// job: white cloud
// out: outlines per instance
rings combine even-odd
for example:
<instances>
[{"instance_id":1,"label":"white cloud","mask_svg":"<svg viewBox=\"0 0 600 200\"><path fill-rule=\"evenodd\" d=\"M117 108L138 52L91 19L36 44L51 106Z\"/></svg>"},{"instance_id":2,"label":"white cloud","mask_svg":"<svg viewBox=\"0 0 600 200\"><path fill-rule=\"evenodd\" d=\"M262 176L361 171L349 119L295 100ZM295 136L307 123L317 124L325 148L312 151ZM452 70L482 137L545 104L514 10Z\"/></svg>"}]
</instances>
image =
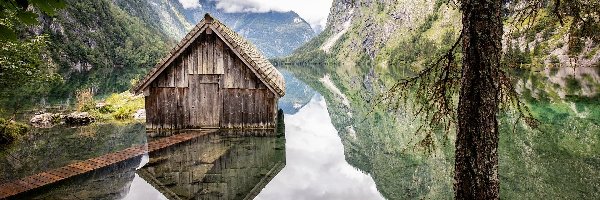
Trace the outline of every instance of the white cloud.
<instances>
[{"instance_id":1,"label":"white cloud","mask_svg":"<svg viewBox=\"0 0 600 200\"><path fill-rule=\"evenodd\" d=\"M315 31L320 31L325 27L330 8L332 4L332 0L216 0L216 5L218 9L222 9L226 12L259 12L278 11L282 12L293 11L299 14L302 18L308 22Z\"/></svg>"},{"instance_id":2,"label":"white cloud","mask_svg":"<svg viewBox=\"0 0 600 200\"><path fill-rule=\"evenodd\" d=\"M346 160L344 153L344 147L336 129L331 122L325 99L319 95L315 95L310 102L293 115L285 115L285 137L286 165L264 188L255 199L262 200L301 199L384 199L377 189L373 178L350 165Z\"/></svg>"},{"instance_id":3,"label":"white cloud","mask_svg":"<svg viewBox=\"0 0 600 200\"><path fill-rule=\"evenodd\" d=\"M201 3L200 5L199 0L179 0L179 1L182 5L184 9L190 9L197 8L201 7Z\"/></svg>"}]
</instances>

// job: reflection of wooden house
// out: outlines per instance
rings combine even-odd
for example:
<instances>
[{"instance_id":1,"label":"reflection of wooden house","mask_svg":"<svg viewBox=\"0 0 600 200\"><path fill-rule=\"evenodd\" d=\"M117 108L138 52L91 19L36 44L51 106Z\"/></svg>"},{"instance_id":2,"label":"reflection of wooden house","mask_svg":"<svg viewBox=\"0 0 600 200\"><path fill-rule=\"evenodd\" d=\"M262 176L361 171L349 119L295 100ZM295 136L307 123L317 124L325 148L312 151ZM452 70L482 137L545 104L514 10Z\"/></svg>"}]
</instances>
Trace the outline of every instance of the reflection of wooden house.
<instances>
[{"instance_id":1,"label":"reflection of wooden house","mask_svg":"<svg viewBox=\"0 0 600 200\"><path fill-rule=\"evenodd\" d=\"M193 28L191 32L131 90L136 94L143 93L145 97L148 128L155 129L213 128L274 128L277 112L277 100L285 94L285 86L282 74L251 44L219 21L206 14L203 20Z\"/></svg>"},{"instance_id":2,"label":"reflection of wooden house","mask_svg":"<svg viewBox=\"0 0 600 200\"><path fill-rule=\"evenodd\" d=\"M285 165L285 150L281 148L284 144L283 138L273 137L248 137L233 139L215 133L197 138L178 146L173 146L160 151L151 152L149 162L143 167L137 171L138 175L169 199L253 199L282 169ZM234 135L242 135L246 133L237 133Z\"/></svg>"}]
</instances>

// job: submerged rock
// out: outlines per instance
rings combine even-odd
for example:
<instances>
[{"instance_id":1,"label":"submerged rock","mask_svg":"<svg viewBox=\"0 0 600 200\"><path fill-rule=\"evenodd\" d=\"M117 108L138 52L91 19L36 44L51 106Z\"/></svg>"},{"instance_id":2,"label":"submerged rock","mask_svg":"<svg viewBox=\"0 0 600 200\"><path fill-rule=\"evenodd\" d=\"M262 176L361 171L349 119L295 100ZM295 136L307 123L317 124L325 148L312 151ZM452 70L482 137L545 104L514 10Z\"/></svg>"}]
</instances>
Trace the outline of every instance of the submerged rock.
<instances>
[{"instance_id":1,"label":"submerged rock","mask_svg":"<svg viewBox=\"0 0 600 200\"><path fill-rule=\"evenodd\" d=\"M74 112L70 114L65 116L64 119L65 123L69 125L87 125L95 121L95 118L90 115L89 113L85 112Z\"/></svg>"}]
</instances>

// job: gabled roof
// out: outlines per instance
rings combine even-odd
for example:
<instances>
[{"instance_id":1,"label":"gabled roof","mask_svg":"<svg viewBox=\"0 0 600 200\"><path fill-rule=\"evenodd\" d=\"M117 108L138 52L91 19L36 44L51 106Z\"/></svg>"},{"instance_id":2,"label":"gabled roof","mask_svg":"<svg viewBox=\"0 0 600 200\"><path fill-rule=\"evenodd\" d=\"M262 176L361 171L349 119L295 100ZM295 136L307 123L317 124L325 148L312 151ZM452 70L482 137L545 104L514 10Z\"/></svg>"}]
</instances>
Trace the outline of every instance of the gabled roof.
<instances>
[{"instance_id":1,"label":"gabled roof","mask_svg":"<svg viewBox=\"0 0 600 200\"><path fill-rule=\"evenodd\" d=\"M150 85L151 82L159 76L162 71L170 65L182 52L186 50L189 45L195 41L197 37L207 29L210 29L218 35L229 47L257 76L271 91L280 97L285 96L285 84L283 76L260 52L256 47L241 36L207 13L206 12L204 19L199 22L170 52L170 53L160 60L136 86L132 88L131 92L135 94L139 94Z\"/></svg>"}]
</instances>

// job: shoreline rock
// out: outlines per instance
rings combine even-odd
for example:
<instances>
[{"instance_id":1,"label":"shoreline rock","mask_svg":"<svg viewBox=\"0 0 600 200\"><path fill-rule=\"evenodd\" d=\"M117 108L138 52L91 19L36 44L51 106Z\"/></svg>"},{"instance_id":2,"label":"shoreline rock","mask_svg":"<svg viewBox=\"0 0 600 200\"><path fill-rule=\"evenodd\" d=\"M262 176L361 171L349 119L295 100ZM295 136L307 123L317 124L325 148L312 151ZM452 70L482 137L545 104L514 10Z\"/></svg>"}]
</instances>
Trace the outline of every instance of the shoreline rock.
<instances>
[{"instance_id":1,"label":"shoreline rock","mask_svg":"<svg viewBox=\"0 0 600 200\"><path fill-rule=\"evenodd\" d=\"M78 125L76 126L86 125L90 124L95 121L95 118L91 116L88 112L74 112L68 115L67 115L63 118L65 123L68 125Z\"/></svg>"},{"instance_id":2,"label":"shoreline rock","mask_svg":"<svg viewBox=\"0 0 600 200\"><path fill-rule=\"evenodd\" d=\"M61 124L63 117L65 116L60 113L44 113L40 114L37 114L33 117L29 121L32 126L39 128L50 128L57 124Z\"/></svg>"},{"instance_id":3,"label":"shoreline rock","mask_svg":"<svg viewBox=\"0 0 600 200\"><path fill-rule=\"evenodd\" d=\"M50 128L56 125L63 124L78 126L82 126L91 124L91 123L95 122L95 118L86 112L74 112L70 114L66 115L59 113L45 113L37 114L32 117L29 122L33 127L40 128Z\"/></svg>"}]
</instances>

